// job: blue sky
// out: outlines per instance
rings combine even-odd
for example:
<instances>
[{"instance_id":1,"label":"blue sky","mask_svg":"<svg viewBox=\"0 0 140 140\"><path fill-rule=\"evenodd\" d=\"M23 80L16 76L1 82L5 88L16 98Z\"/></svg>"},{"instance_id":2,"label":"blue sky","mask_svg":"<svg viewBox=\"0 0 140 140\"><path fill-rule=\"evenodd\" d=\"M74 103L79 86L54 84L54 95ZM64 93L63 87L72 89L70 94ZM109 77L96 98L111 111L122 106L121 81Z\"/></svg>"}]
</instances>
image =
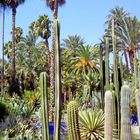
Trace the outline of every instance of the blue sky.
<instances>
[{"instance_id":1,"label":"blue sky","mask_svg":"<svg viewBox=\"0 0 140 140\"><path fill-rule=\"evenodd\" d=\"M100 39L103 36L105 27L106 16L108 15L110 10L116 6L118 6L122 7L126 10L132 14L132 16L138 16L136 17L140 19L140 14L139 10L140 0L66 0L66 4L62 7L59 8L59 17L58 15L61 25L61 40L65 38L69 35L73 35L77 34L84 38L87 44L95 44L100 42L99 38ZM28 32L28 27L32 21L37 20L39 16L39 15L46 14L48 15L50 19L52 18L50 9L45 5L45 0L26 0L26 2L22 5L18 7L17 11L16 22L16 26L19 26L23 28L24 34L25 36ZM12 20L11 14L11 10L7 10L6 14L5 35L5 41L11 40L11 34L10 34L12 26L11 22ZM1 45L1 39L2 19L2 15L0 12L0 47ZM0 51L1 53L1 48Z\"/></svg>"}]
</instances>

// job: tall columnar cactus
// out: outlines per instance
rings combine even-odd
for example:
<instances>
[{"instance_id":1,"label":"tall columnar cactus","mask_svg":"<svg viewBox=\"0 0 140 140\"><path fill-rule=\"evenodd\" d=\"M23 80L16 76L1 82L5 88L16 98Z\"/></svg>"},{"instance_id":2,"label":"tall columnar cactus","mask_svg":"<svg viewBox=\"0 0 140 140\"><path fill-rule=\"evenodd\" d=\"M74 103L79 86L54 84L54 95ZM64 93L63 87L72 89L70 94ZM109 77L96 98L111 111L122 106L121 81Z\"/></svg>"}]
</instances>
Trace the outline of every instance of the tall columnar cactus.
<instances>
[{"instance_id":1,"label":"tall columnar cactus","mask_svg":"<svg viewBox=\"0 0 140 140\"><path fill-rule=\"evenodd\" d=\"M121 135L120 140L131 140L131 132L130 117L130 88L127 84L126 82L122 87L121 90Z\"/></svg>"},{"instance_id":2,"label":"tall columnar cactus","mask_svg":"<svg viewBox=\"0 0 140 140\"><path fill-rule=\"evenodd\" d=\"M114 33L114 19L112 19L112 42L113 50L114 64L114 82L115 90L115 94L117 98L117 117L118 131L118 136L120 136L120 132L119 134L120 130L120 96L119 92L118 77L118 62L117 58L116 45L116 37Z\"/></svg>"},{"instance_id":3,"label":"tall columnar cactus","mask_svg":"<svg viewBox=\"0 0 140 140\"><path fill-rule=\"evenodd\" d=\"M121 80L122 85L123 84L123 80L124 76L123 78L124 73L123 64L122 57L120 57L120 68Z\"/></svg>"},{"instance_id":4,"label":"tall columnar cactus","mask_svg":"<svg viewBox=\"0 0 140 140\"><path fill-rule=\"evenodd\" d=\"M138 89L136 89L135 93L135 97L136 101L137 111L138 123L140 126L140 90Z\"/></svg>"},{"instance_id":5,"label":"tall columnar cactus","mask_svg":"<svg viewBox=\"0 0 140 140\"><path fill-rule=\"evenodd\" d=\"M54 140L60 140L60 131L61 115L61 69L60 54L60 28L58 20L55 20L54 25L55 41L55 127Z\"/></svg>"},{"instance_id":6,"label":"tall columnar cactus","mask_svg":"<svg viewBox=\"0 0 140 140\"><path fill-rule=\"evenodd\" d=\"M100 81L101 91L101 95L102 105L102 109L104 109L104 85L103 72L103 54L102 56L103 48L101 44L100 46L100 51L99 49L100 59L100 79L101 83Z\"/></svg>"},{"instance_id":7,"label":"tall columnar cactus","mask_svg":"<svg viewBox=\"0 0 140 140\"><path fill-rule=\"evenodd\" d=\"M104 136L105 140L112 140L112 136L113 126L113 101L112 92L110 91L106 91L105 94L105 130L104 128L105 134L105 138Z\"/></svg>"},{"instance_id":8,"label":"tall columnar cactus","mask_svg":"<svg viewBox=\"0 0 140 140\"><path fill-rule=\"evenodd\" d=\"M113 128L116 129L117 129L117 125L116 127L117 123L117 112L116 114L117 110L116 105L117 107L116 102L116 97L114 89L113 91L114 85L111 81L110 86L110 91L112 92L113 104L112 103L113 107Z\"/></svg>"},{"instance_id":9,"label":"tall columnar cactus","mask_svg":"<svg viewBox=\"0 0 140 140\"><path fill-rule=\"evenodd\" d=\"M134 63L135 61L134 66L134 70L135 74L134 72L135 78L135 88L136 86L135 96L137 108L137 112L138 122L140 126L140 52L138 52L138 60L139 66L138 64L138 69L136 69L137 66L136 59L135 59ZM139 82L137 79L138 76ZM139 89L136 88L139 87ZM137 71L138 70L138 73Z\"/></svg>"},{"instance_id":10,"label":"tall columnar cactus","mask_svg":"<svg viewBox=\"0 0 140 140\"><path fill-rule=\"evenodd\" d=\"M105 72L106 76L105 74L105 78L106 82L105 80L105 86L106 90L109 90L109 39L107 36L105 39L105 45L106 49L105 54Z\"/></svg>"},{"instance_id":11,"label":"tall columnar cactus","mask_svg":"<svg viewBox=\"0 0 140 140\"><path fill-rule=\"evenodd\" d=\"M135 91L138 87L138 79L137 81L138 77L138 71L137 62L136 58L137 60L136 55L135 53L134 58L134 79Z\"/></svg>"},{"instance_id":12,"label":"tall columnar cactus","mask_svg":"<svg viewBox=\"0 0 140 140\"><path fill-rule=\"evenodd\" d=\"M75 101L70 101L67 106L67 114L68 128L68 132L69 140L80 140L79 124L78 121L78 103Z\"/></svg>"},{"instance_id":13,"label":"tall columnar cactus","mask_svg":"<svg viewBox=\"0 0 140 140\"><path fill-rule=\"evenodd\" d=\"M47 77L46 72L42 72L40 75L40 86L41 98L41 102L42 116L42 128L43 126L42 131L42 136L43 140L48 140L50 139L49 134L49 116L48 111L49 113L48 106L48 93L47 89L48 91L47 87L48 89L47 82Z\"/></svg>"}]
</instances>

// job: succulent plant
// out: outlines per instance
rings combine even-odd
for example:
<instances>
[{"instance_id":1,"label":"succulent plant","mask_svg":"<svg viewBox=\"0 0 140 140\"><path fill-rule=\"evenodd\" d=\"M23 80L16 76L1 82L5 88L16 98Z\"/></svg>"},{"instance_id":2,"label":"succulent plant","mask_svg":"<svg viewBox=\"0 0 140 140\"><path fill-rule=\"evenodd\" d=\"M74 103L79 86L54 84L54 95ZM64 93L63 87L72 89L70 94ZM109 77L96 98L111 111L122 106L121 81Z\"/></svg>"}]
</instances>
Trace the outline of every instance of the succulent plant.
<instances>
[{"instance_id":1,"label":"succulent plant","mask_svg":"<svg viewBox=\"0 0 140 140\"><path fill-rule=\"evenodd\" d=\"M78 115L78 103L75 101L70 101L67 106L67 114L68 128L68 135L70 140L80 140L79 125L78 118L79 120Z\"/></svg>"},{"instance_id":2,"label":"succulent plant","mask_svg":"<svg viewBox=\"0 0 140 140\"><path fill-rule=\"evenodd\" d=\"M121 134L120 139L123 140L131 140L131 133L130 118L130 87L126 84L128 83L124 83L124 84L121 89Z\"/></svg>"},{"instance_id":3,"label":"succulent plant","mask_svg":"<svg viewBox=\"0 0 140 140\"><path fill-rule=\"evenodd\" d=\"M88 139L95 140L103 140L104 138L104 122L105 118L104 114L102 110L92 111L94 110L83 110L85 111L80 111L79 114L79 118L80 134L81 140L90 140Z\"/></svg>"},{"instance_id":4,"label":"succulent plant","mask_svg":"<svg viewBox=\"0 0 140 140\"><path fill-rule=\"evenodd\" d=\"M42 134L43 140L48 140L50 139L49 134L49 116L48 111L49 113L48 106L48 94L47 89L48 91L47 86L47 76L46 72L42 72L40 75L40 84L41 98L42 115L42 128L43 126L42 130Z\"/></svg>"},{"instance_id":5,"label":"succulent plant","mask_svg":"<svg viewBox=\"0 0 140 140\"><path fill-rule=\"evenodd\" d=\"M113 101L112 92L110 91L106 91L105 94L105 130L104 128L105 134L105 140L112 140L113 132Z\"/></svg>"}]
</instances>

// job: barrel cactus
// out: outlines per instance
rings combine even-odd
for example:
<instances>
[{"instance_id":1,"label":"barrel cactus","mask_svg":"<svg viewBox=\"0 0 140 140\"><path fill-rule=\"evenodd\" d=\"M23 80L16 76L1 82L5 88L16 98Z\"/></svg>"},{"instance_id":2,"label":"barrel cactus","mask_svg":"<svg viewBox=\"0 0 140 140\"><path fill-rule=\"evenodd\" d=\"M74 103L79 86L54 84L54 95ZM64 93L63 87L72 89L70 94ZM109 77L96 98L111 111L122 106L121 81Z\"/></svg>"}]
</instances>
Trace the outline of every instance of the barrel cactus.
<instances>
[{"instance_id":1,"label":"barrel cactus","mask_svg":"<svg viewBox=\"0 0 140 140\"><path fill-rule=\"evenodd\" d=\"M78 103L76 101L73 101L69 102L69 103L67 107L67 113L68 127L68 135L70 140L80 140L79 124L78 119Z\"/></svg>"}]
</instances>

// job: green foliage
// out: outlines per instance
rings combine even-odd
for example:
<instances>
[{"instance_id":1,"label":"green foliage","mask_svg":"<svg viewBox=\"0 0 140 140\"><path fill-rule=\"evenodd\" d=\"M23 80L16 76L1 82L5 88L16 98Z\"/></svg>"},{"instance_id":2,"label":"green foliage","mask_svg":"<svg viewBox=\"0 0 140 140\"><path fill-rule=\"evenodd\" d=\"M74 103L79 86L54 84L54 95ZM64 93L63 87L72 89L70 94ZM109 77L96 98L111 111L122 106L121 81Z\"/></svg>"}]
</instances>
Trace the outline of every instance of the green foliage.
<instances>
[{"instance_id":1,"label":"green foliage","mask_svg":"<svg viewBox=\"0 0 140 140\"><path fill-rule=\"evenodd\" d=\"M96 140L103 140L104 138L104 122L105 118L104 114L102 110L95 111L91 110L86 110L84 111L80 111L79 114L79 121L80 131L81 139L84 140L89 140L87 139Z\"/></svg>"},{"instance_id":2,"label":"green foliage","mask_svg":"<svg viewBox=\"0 0 140 140\"><path fill-rule=\"evenodd\" d=\"M0 116L0 122L4 121L5 119L9 114L8 108L7 104L3 101L0 101L0 113L1 111Z\"/></svg>"}]
</instances>

